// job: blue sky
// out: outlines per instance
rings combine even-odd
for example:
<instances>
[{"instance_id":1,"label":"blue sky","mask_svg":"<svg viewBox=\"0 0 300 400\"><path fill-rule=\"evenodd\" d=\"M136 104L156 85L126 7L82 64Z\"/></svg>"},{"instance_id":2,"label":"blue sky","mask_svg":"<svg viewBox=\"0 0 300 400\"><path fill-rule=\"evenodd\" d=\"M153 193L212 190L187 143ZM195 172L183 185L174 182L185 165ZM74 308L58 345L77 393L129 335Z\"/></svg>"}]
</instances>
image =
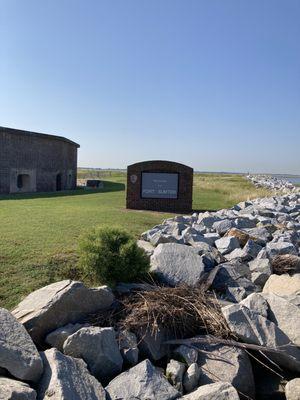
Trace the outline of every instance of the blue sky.
<instances>
[{"instance_id":1,"label":"blue sky","mask_svg":"<svg viewBox=\"0 0 300 400\"><path fill-rule=\"evenodd\" d=\"M167 159L185 163L197 170L271 172L300 174L300 0L36 0L0 0L0 125L66 136L80 143L79 165L84 166L120 168L137 161L152 159Z\"/></svg>"}]
</instances>

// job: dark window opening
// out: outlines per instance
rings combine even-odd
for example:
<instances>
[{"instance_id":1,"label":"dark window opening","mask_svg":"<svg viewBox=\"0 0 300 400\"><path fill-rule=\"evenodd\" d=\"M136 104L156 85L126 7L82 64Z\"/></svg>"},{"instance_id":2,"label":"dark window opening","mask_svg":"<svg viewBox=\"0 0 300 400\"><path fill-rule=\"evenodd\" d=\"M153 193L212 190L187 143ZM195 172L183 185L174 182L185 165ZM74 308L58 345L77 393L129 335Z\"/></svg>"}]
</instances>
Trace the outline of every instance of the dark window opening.
<instances>
[{"instance_id":1,"label":"dark window opening","mask_svg":"<svg viewBox=\"0 0 300 400\"><path fill-rule=\"evenodd\" d=\"M18 189L22 189L23 187L23 175L18 175L17 178L17 185Z\"/></svg>"},{"instance_id":2,"label":"dark window opening","mask_svg":"<svg viewBox=\"0 0 300 400\"><path fill-rule=\"evenodd\" d=\"M17 187L19 190L26 191L30 190L30 176L27 174L21 174L17 175Z\"/></svg>"},{"instance_id":3,"label":"dark window opening","mask_svg":"<svg viewBox=\"0 0 300 400\"><path fill-rule=\"evenodd\" d=\"M62 178L61 174L57 174L56 179L56 191L61 191L62 189Z\"/></svg>"}]
</instances>

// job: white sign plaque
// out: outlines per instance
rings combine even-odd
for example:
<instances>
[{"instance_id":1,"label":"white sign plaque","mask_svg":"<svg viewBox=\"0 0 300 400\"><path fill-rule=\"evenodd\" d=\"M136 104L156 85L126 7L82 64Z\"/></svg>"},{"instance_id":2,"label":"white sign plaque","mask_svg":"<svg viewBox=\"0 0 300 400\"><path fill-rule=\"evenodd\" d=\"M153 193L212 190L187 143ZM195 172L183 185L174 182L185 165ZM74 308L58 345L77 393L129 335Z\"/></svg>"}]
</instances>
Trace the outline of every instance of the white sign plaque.
<instances>
[{"instance_id":1,"label":"white sign plaque","mask_svg":"<svg viewBox=\"0 0 300 400\"><path fill-rule=\"evenodd\" d=\"M177 199L178 195L178 173L162 173L142 172L142 177L141 198L158 198L173 199Z\"/></svg>"}]
</instances>

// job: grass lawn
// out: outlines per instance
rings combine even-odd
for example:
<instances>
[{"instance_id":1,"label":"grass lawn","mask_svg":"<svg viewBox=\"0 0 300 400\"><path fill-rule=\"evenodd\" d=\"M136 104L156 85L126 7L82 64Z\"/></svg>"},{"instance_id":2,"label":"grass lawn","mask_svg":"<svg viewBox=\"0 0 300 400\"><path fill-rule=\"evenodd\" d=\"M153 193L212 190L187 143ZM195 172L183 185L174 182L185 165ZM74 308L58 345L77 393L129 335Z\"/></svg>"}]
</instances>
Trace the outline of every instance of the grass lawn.
<instances>
[{"instance_id":1,"label":"grass lawn","mask_svg":"<svg viewBox=\"0 0 300 400\"><path fill-rule=\"evenodd\" d=\"M100 176L105 182L104 189L96 191L79 190L65 193L16 195L0 197L0 306L10 308L17 304L23 296L36 289L55 280L55 272L64 266L70 267L76 264L76 250L78 237L86 230L95 225L120 226L137 236L145 230L157 224L170 215L156 212L125 210L125 186L126 176L125 172L93 171L79 170L79 178ZM211 210L228 207L242 200L267 195L267 191L256 189L240 175L195 174L194 182L194 199L193 208L199 210Z\"/></svg>"}]
</instances>

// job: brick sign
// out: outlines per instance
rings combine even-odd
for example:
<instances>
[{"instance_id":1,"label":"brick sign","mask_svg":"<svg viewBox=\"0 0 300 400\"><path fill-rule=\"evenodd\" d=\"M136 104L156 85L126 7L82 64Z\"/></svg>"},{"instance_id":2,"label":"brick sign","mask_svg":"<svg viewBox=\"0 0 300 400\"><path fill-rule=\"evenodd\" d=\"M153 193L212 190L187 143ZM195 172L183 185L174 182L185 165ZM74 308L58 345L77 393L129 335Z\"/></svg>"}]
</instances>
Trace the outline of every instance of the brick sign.
<instances>
[{"instance_id":1,"label":"brick sign","mask_svg":"<svg viewBox=\"0 0 300 400\"><path fill-rule=\"evenodd\" d=\"M140 209L182 213L192 211L193 169L182 164L166 161L145 161L128 166L127 171L127 208L134 209Z\"/></svg>"}]
</instances>

